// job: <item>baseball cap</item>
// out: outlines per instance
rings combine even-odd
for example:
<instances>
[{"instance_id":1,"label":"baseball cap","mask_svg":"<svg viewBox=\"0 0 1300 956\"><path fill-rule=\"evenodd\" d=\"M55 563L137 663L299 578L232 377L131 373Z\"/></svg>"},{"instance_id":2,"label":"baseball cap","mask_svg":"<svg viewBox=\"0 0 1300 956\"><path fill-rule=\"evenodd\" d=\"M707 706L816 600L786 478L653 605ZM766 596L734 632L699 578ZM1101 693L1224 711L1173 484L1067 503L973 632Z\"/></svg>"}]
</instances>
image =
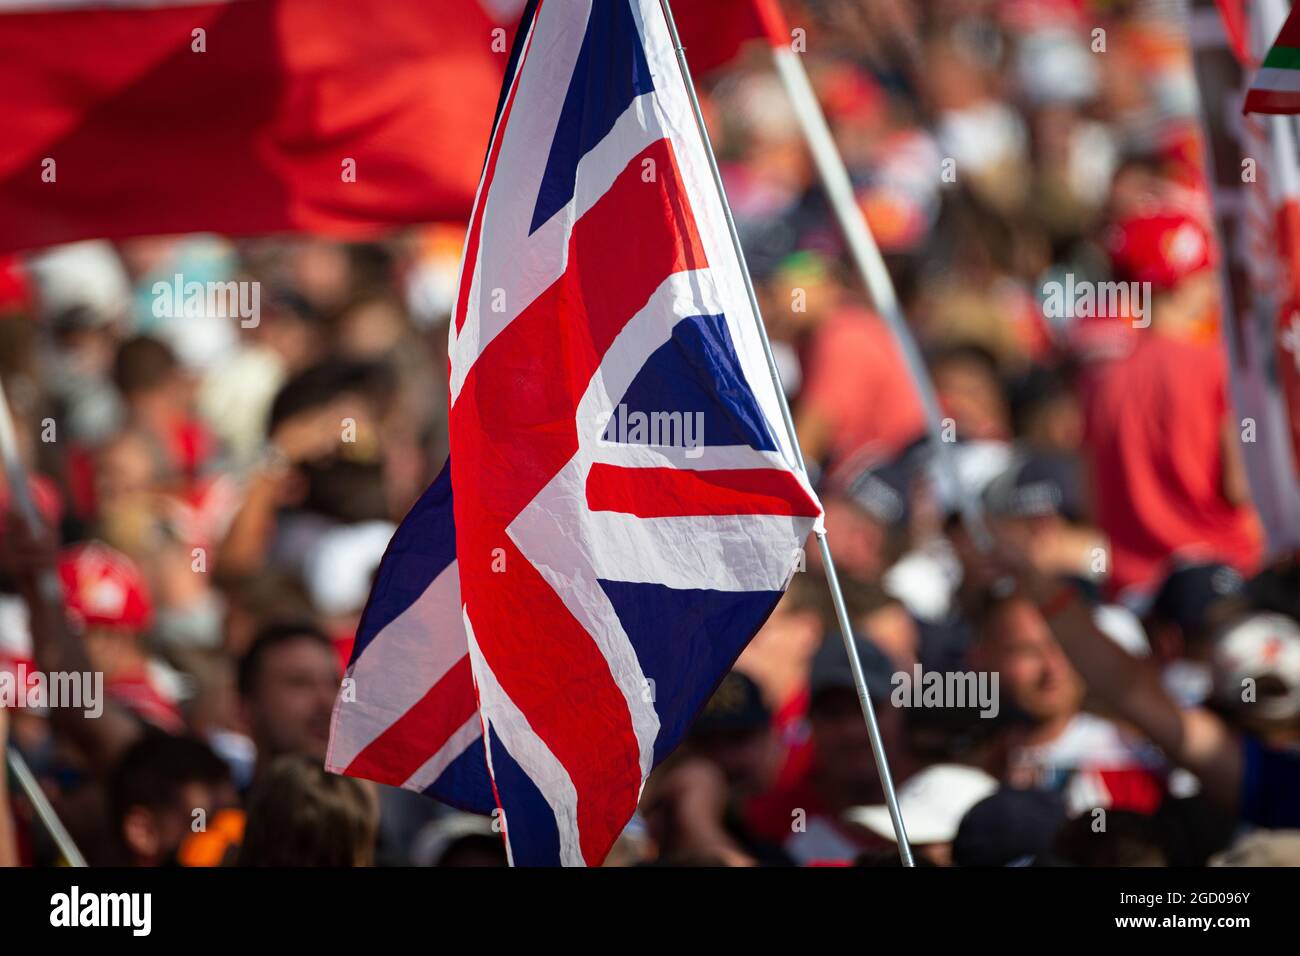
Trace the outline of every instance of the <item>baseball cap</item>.
<instances>
[{"instance_id":1,"label":"baseball cap","mask_svg":"<svg viewBox=\"0 0 1300 956\"><path fill-rule=\"evenodd\" d=\"M812 661L810 672L810 703L814 707L819 696L830 690L855 689L851 666L840 633L832 630L824 635L822 642ZM869 693L873 701L881 701L889 696L892 685L891 681L894 665L881 649L872 642L855 635L853 640L861 662Z\"/></svg>"},{"instance_id":2,"label":"baseball cap","mask_svg":"<svg viewBox=\"0 0 1300 956\"><path fill-rule=\"evenodd\" d=\"M468 838L493 838L498 836L493 829L491 818L464 812L453 812L427 823L417 834L410 851L412 865L424 867L437 866L455 844Z\"/></svg>"},{"instance_id":3,"label":"baseball cap","mask_svg":"<svg viewBox=\"0 0 1300 956\"><path fill-rule=\"evenodd\" d=\"M0 315L24 311L32 304L32 290L30 281L22 266L20 258L13 254L0 255Z\"/></svg>"},{"instance_id":4,"label":"baseball cap","mask_svg":"<svg viewBox=\"0 0 1300 956\"><path fill-rule=\"evenodd\" d=\"M737 733L764 728L771 723L771 713L764 702L758 685L748 676L737 671L731 671L723 679L690 730L692 735L706 735L718 733Z\"/></svg>"},{"instance_id":5,"label":"baseball cap","mask_svg":"<svg viewBox=\"0 0 1300 956\"><path fill-rule=\"evenodd\" d=\"M1067 811L1063 799L1052 791L1002 787L973 806L961 820L953 844L953 862L958 866L1005 866L1030 858L1040 857L1049 852L1057 833L1067 821Z\"/></svg>"},{"instance_id":6,"label":"baseball cap","mask_svg":"<svg viewBox=\"0 0 1300 956\"><path fill-rule=\"evenodd\" d=\"M83 307L93 323L106 323L127 316L131 302L131 282L120 258L110 242L98 240L91 240L52 247L34 255L28 261L27 266L43 316L52 317L75 307Z\"/></svg>"},{"instance_id":7,"label":"baseball cap","mask_svg":"<svg viewBox=\"0 0 1300 956\"><path fill-rule=\"evenodd\" d=\"M142 632L149 628L152 618L152 605L147 585L139 569L127 556L100 542L90 542L66 548L58 559L58 572L65 592L66 610L70 619L77 628L102 627Z\"/></svg>"},{"instance_id":8,"label":"baseball cap","mask_svg":"<svg viewBox=\"0 0 1300 956\"><path fill-rule=\"evenodd\" d=\"M1288 720L1300 715L1300 624L1287 616L1271 613L1257 613L1249 616L1228 628L1216 639L1212 654L1215 683L1215 697L1222 703L1240 711L1248 711L1266 720ZM1250 703L1242 702L1243 685L1250 678L1257 686L1257 699Z\"/></svg>"},{"instance_id":9,"label":"baseball cap","mask_svg":"<svg viewBox=\"0 0 1300 956\"><path fill-rule=\"evenodd\" d=\"M846 496L873 518L887 527L896 527L907 524L910 512L909 492L911 480L915 473L914 465L902 456L869 466L848 482L845 492Z\"/></svg>"},{"instance_id":10,"label":"baseball cap","mask_svg":"<svg viewBox=\"0 0 1300 956\"><path fill-rule=\"evenodd\" d=\"M1178 626L1186 640L1208 635L1211 628L1210 612L1220 602L1231 598L1244 596L1245 583L1240 573L1228 565L1216 562L1176 563L1158 588L1148 613L1149 618L1170 622Z\"/></svg>"},{"instance_id":11,"label":"baseball cap","mask_svg":"<svg viewBox=\"0 0 1300 956\"><path fill-rule=\"evenodd\" d=\"M1179 211L1134 216L1119 223L1106 236L1106 245L1116 278L1125 281L1149 282L1157 290L1170 290L1185 278L1214 264L1213 247L1207 230L1199 221Z\"/></svg>"},{"instance_id":12,"label":"baseball cap","mask_svg":"<svg viewBox=\"0 0 1300 956\"><path fill-rule=\"evenodd\" d=\"M994 777L977 768L956 764L937 764L922 771L907 780L898 790L899 808L910 840L918 845L952 842L958 833L960 823L970 809L999 789ZM852 807L844 817L889 840L896 839L887 805Z\"/></svg>"},{"instance_id":13,"label":"baseball cap","mask_svg":"<svg viewBox=\"0 0 1300 956\"><path fill-rule=\"evenodd\" d=\"M1085 511L1080 471L1077 460L1070 456L1037 452L1024 452L1017 456L1009 468L993 479L985 489L983 497L986 509L995 516L1013 518L1039 517L1058 514L1070 521L1080 521Z\"/></svg>"}]
</instances>

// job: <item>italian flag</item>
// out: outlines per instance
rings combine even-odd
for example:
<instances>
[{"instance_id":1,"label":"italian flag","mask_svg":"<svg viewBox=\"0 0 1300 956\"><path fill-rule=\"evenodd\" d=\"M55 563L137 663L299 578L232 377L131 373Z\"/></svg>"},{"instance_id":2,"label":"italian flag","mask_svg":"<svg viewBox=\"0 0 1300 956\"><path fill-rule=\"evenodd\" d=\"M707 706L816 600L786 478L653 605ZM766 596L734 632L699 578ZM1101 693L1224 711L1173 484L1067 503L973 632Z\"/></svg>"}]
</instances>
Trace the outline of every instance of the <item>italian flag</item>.
<instances>
[{"instance_id":1,"label":"italian flag","mask_svg":"<svg viewBox=\"0 0 1300 956\"><path fill-rule=\"evenodd\" d=\"M1290 12L1277 38L1267 53L1249 89L1243 109L1245 113L1284 114L1300 113L1300 19L1298 6Z\"/></svg>"},{"instance_id":2,"label":"italian flag","mask_svg":"<svg viewBox=\"0 0 1300 956\"><path fill-rule=\"evenodd\" d=\"M471 208L520 4L505 0L0 0L0 86L5 106L0 148L0 253L74 240L211 231L235 236L298 231L360 237L397 224L464 219Z\"/></svg>"}]
</instances>

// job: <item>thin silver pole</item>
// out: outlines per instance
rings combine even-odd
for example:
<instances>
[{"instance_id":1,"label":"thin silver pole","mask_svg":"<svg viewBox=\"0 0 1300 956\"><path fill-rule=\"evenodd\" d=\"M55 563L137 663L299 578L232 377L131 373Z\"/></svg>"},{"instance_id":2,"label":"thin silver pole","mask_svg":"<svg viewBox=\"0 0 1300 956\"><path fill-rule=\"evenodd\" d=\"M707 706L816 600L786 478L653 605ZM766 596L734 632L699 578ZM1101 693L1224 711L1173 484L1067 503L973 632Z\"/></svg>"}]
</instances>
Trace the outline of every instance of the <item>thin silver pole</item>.
<instances>
[{"instance_id":1,"label":"thin silver pole","mask_svg":"<svg viewBox=\"0 0 1300 956\"><path fill-rule=\"evenodd\" d=\"M738 234L681 42L668 0L661 0L661 6L722 207L730 236L737 258L787 432L799 469L807 476L806 465L799 445L792 415L787 401ZM851 625L824 528L819 525L816 535L841 634L849 660L854 683L868 730L874 757L898 845L903 866L914 867L914 860L897 800L897 795L862 666L853 638Z\"/></svg>"},{"instance_id":2,"label":"thin silver pole","mask_svg":"<svg viewBox=\"0 0 1300 956\"><path fill-rule=\"evenodd\" d=\"M35 532L41 525L28 489L26 470L19 455L13 423L2 380L0 380L0 454L15 510L24 522ZM40 819L70 866L84 868L87 864L71 836L64 827L23 758L13 747L9 746L6 750L7 760L17 782L24 791ZM42 575L41 588L44 593L62 593L57 576L48 571Z\"/></svg>"},{"instance_id":3,"label":"thin silver pole","mask_svg":"<svg viewBox=\"0 0 1300 956\"><path fill-rule=\"evenodd\" d=\"M62 824L22 756L11 745L6 752L9 765L19 785L23 789L41 821L55 842L70 867L86 867L87 863L80 853L74 841Z\"/></svg>"}]
</instances>

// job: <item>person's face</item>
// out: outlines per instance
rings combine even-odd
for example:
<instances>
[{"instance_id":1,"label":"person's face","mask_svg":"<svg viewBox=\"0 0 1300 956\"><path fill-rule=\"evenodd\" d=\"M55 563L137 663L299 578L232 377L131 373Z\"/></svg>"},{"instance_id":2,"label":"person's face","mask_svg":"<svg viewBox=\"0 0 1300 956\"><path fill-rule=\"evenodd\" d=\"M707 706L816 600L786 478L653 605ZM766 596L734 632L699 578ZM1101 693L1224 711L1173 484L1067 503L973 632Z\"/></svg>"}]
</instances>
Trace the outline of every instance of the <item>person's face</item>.
<instances>
[{"instance_id":1,"label":"person's face","mask_svg":"<svg viewBox=\"0 0 1300 956\"><path fill-rule=\"evenodd\" d=\"M100 451L96 462L95 485L96 495L100 502L110 504L123 497L152 490L155 479L155 463L150 450L144 440L137 435L125 434L110 442Z\"/></svg>"},{"instance_id":2,"label":"person's face","mask_svg":"<svg viewBox=\"0 0 1300 956\"><path fill-rule=\"evenodd\" d=\"M59 353L68 359L72 368L90 378L103 378L109 375L118 346L118 340L110 327L101 326L95 328L74 330L62 336L59 343Z\"/></svg>"},{"instance_id":3,"label":"person's face","mask_svg":"<svg viewBox=\"0 0 1300 956\"><path fill-rule=\"evenodd\" d=\"M983 367L973 362L952 361L938 365L933 371L934 385L944 412L954 419L961 434L969 438L994 440L1004 438L1008 432L1006 407L998 382L989 376Z\"/></svg>"},{"instance_id":4,"label":"person's face","mask_svg":"<svg viewBox=\"0 0 1300 956\"><path fill-rule=\"evenodd\" d=\"M304 637L284 642L270 649L262 659L260 672L245 705L260 760L287 754L300 754L323 761L327 746L332 708L339 686L337 661L332 651L311 638Z\"/></svg>"},{"instance_id":5,"label":"person's face","mask_svg":"<svg viewBox=\"0 0 1300 956\"><path fill-rule=\"evenodd\" d=\"M1028 602L1014 601L1002 607L988 624L981 650L984 656L983 667L999 673L1000 693L1005 694L1013 706L1036 721L1045 722L1069 716L1079 709L1083 696L1083 683L1067 659L1040 613Z\"/></svg>"},{"instance_id":6,"label":"person's face","mask_svg":"<svg viewBox=\"0 0 1300 956\"><path fill-rule=\"evenodd\" d=\"M829 497L824 502L824 519L829 537L834 543L835 562L840 571L864 582L877 581L884 570L886 538L886 529L857 505L845 498ZM820 552L813 548L810 553L811 562L820 568Z\"/></svg>"},{"instance_id":7,"label":"person's face","mask_svg":"<svg viewBox=\"0 0 1300 956\"><path fill-rule=\"evenodd\" d=\"M227 783L211 783L192 781L182 786L178 799L170 806L162 809L134 807L128 810L122 822L122 837L134 863L143 866L157 866L173 858L183 842L193 830L196 820L210 820L217 811L236 804L233 788Z\"/></svg>"},{"instance_id":8,"label":"person's face","mask_svg":"<svg viewBox=\"0 0 1300 956\"><path fill-rule=\"evenodd\" d=\"M123 628L93 625L86 628L82 635L82 640L93 669L103 673L107 679L111 679L121 671L135 666L140 655L139 638L136 632Z\"/></svg>"},{"instance_id":9,"label":"person's face","mask_svg":"<svg viewBox=\"0 0 1300 956\"><path fill-rule=\"evenodd\" d=\"M780 270L769 282L769 304L765 317L770 314L786 337L793 339L818 325L835 306L839 299L839 290L820 269L791 267Z\"/></svg>"},{"instance_id":10,"label":"person's face","mask_svg":"<svg viewBox=\"0 0 1300 956\"><path fill-rule=\"evenodd\" d=\"M1061 541L1066 527L1064 522L1055 512L1043 515L1020 516L995 519L993 523L996 537L1020 552L1029 556L1040 567L1049 566L1057 559L1061 549Z\"/></svg>"},{"instance_id":11,"label":"person's face","mask_svg":"<svg viewBox=\"0 0 1300 956\"><path fill-rule=\"evenodd\" d=\"M870 799L879 782L869 734L856 693L850 688L821 690L810 712L811 738L819 771L846 792L863 794L862 800ZM895 712L892 708L878 708L878 719Z\"/></svg>"},{"instance_id":12,"label":"person's face","mask_svg":"<svg viewBox=\"0 0 1300 956\"><path fill-rule=\"evenodd\" d=\"M407 328L404 317L393 304L382 301L371 301L359 305L345 313L340 319L337 335L338 347L343 354L360 359L373 359L382 357L399 344Z\"/></svg>"},{"instance_id":13,"label":"person's face","mask_svg":"<svg viewBox=\"0 0 1300 956\"><path fill-rule=\"evenodd\" d=\"M752 731L713 735L698 742L697 748L702 755L716 764L722 771L734 796L744 798L761 792L771 785L779 769L781 749L773 728L769 725Z\"/></svg>"},{"instance_id":14,"label":"person's face","mask_svg":"<svg viewBox=\"0 0 1300 956\"><path fill-rule=\"evenodd\" d=\"M1060 395L1047 400L1038 406L1027 416L1023 436L1028 442L1045 448L1069 453L1078 452L1082 444L1084 422L1081 408L1074 395Z\"/></svg>"}]
</instances>

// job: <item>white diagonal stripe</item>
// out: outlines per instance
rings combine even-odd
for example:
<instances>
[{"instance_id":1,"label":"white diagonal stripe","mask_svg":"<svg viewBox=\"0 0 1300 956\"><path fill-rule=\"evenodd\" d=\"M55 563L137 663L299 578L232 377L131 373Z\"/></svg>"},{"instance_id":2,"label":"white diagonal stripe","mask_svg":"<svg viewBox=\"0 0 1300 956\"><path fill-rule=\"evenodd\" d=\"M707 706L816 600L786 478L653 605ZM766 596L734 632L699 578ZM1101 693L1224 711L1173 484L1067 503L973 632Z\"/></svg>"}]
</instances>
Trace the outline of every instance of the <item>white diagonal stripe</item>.
<instances>
[{"instance_id":1,"label":"white diagonal stripe","mask_svg":"<svg viewBox=\"0 0 1300 956\"><path fill-rule=\"evenodd\" d=\"M466 722L452 734L448 741L405 781L402 786L406 789L422 791L432 785L454 760L462 755L471 746L479 743L483 729L477 709Z\"/></svg>"},{"instance_id":2,"label":"white diagonal stripe","mask_svg":"<svg viewBox=\"0 0 1300 956\"><path fill-rule=\"evenodd\" d=\"M341 772L363 750L424 697L447 672L466 655L466 643L462 625L458 564L454 561L438 574L416 601L375 635L348 671L355 691L355 700L344 700L341 693L335 704L328 755L328 766Z\"/></svg>"},{"instance_id":3,"label":"white diagonal stripe","mask_svg":"<svg viewBox=\"0 0 1300 956\"><path fill-rule=\"evenodd\" d=\"M476 681L483 718L519 766L535 785L554 813L559 837L562 865L584 866L585 862L580 848L577 813L577 791L567 771L534 730L528 720L500 685L475 640L471 620L466 609L464 621L473 673ZM505 822L508 844L512 823L507 812ZM491 747L487 756L491 770Z\"/></svg>"}]
</instances>

